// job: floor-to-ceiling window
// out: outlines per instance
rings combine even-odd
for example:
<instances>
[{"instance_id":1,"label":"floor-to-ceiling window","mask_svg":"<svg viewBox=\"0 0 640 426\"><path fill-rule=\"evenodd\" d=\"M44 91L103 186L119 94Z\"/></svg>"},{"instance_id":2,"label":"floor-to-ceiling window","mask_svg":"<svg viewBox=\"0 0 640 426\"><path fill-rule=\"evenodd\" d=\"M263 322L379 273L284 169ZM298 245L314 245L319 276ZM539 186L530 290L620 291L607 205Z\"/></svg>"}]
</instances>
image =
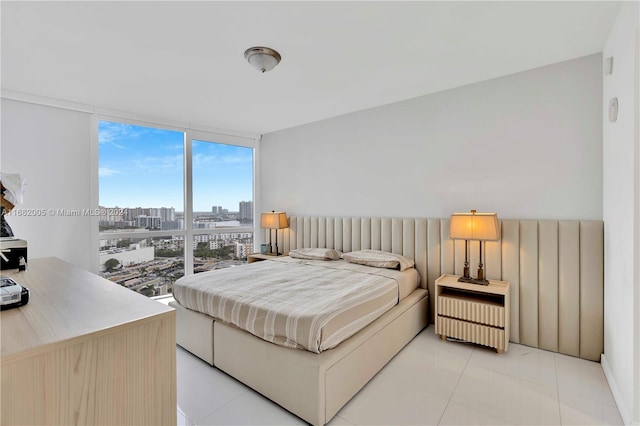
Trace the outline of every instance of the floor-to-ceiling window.
<instances>
[{"instance_id":1,"label":"floor-to-ceiling window","mask_svg":"<svg viewBox=\"0 0 640 426\"><path fill-rule=\"evenodd\" d=\"M208 271L244 263L248 254L253 250L254 216L254 139L212 133L105 119L98 121L99 203L99 262L101 275L128 288L148 296L158 296L171 293L173 282L186 274Z\"/></svg>"}]
</instances>

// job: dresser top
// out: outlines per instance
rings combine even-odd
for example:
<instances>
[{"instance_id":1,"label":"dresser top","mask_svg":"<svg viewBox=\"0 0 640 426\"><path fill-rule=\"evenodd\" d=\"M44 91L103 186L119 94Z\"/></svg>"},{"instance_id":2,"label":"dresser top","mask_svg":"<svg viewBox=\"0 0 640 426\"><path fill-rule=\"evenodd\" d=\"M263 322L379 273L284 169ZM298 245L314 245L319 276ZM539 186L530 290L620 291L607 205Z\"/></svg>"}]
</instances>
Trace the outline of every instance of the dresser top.
<instances>
[{"instance_id":1,"label":"dresser top","mask_svg":"<svg viewBox=\"0 0 640 426\"><path fill-rule=\"evenodd\" d=\"M30 290L30 298L27 305L0 312L0 353L2 361L18 356L26 355L34 351L45 350L53 345L71 343L88 335L108 332L115 327L130 327L133 323L160 315L174 315L174 309L57 258L52 257L29 260L27 272L2 271L3 275L10 277Z\"/></svg>"}]
</instances>

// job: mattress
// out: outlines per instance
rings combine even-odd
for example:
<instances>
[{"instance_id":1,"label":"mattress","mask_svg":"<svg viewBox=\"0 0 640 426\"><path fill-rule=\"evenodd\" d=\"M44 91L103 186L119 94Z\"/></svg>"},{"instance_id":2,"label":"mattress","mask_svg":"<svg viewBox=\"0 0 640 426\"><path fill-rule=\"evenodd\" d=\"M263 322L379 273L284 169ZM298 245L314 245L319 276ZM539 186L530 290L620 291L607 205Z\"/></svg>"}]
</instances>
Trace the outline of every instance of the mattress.
<instances>
[{"instance_id":1,"label":"mattress","mask_svg":"<svg viewBox=\"0 0 640 426\"><path fill-rule=\"evenodd\" d=\"M283 257L271 260L183 277L174 284L173 291L175 300L186 308L206 314L216 319L243 329L265 340L285 347L303 349L317 353L334 347L371 323L417 287L420 279L416 269L400 271L353 264L343 261L319 261L295 259Z\"/></svg>"}]
</instances>

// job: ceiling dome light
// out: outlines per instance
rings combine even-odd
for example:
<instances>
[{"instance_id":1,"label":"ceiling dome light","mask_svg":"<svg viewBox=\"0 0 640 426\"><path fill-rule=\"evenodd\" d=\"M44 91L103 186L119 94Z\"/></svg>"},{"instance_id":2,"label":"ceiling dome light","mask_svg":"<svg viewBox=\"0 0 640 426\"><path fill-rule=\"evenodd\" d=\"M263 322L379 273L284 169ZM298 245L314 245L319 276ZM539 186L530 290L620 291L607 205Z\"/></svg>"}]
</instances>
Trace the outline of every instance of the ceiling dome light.
<instances>
[{"instance_id":1,"label":"ceiling dome light","mask_svg":"<svg viewBox=\"0 0 640 426\"><path fill-rule=\"evenodd\" d=\"M267 47L253 47L248 49L244 52L244 56L252 66L263 73L271 70L280 62L281 58L280 54L276 51Z\"/></svg>"}]
</instances>

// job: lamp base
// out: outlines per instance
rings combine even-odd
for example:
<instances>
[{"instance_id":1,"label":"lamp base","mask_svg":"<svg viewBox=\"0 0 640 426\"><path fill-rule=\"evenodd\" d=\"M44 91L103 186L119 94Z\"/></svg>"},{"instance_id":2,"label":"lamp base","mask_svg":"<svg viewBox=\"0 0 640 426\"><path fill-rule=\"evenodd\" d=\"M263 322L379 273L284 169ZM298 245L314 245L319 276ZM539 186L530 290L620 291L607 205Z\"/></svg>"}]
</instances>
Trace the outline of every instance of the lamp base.
<instances>
[{"instance_id":1,"label":"lamp base","mask_svg":"<svg viewBox=\"0 0 640 426\"><path fill-rule=\"evenodd\" d=\"M463 277L459 277L458 282L462 282L475 284L480 285L489 285L489 281L484 279L471 278Z\"/></svg>"}]
</instances>

